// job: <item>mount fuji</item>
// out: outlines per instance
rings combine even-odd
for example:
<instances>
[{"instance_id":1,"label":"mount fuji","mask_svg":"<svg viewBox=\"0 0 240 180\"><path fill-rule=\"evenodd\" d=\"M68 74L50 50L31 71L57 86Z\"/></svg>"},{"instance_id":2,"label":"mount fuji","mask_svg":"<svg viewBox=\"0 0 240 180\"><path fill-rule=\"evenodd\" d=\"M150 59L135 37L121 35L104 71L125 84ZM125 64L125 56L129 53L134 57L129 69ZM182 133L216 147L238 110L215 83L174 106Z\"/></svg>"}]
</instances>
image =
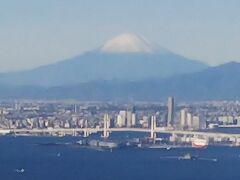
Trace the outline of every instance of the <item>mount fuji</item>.
<instances>
[{"instance_id":1,"label":"mount fuji","mask_svg":"<svg viewBox=\"0 0 240 180\"><path fill-rule=\"evenodd\" d=\"M122 34L110 40L103 45L100 49L101 52L108 53L154 53L157 49L152 44L142 37L138 36L134 34L130 34L124 33L126 34Z\"/></svg>"},{"instance_id":2,"label":"mount fuji","mask_svg":"<svg viewBox=\"0 0 240 180\"><path fill-rule=\"evenodd\" d=\"M7 85L29 85L50 87L82 83L86 82L102 80L113 80L136 81L148 79L153 79L166 78L175 75L197 72L207 68L207 65L198 61L187 58L160 47L150 42L143 37L133 34L124 33L108 41L99 48L82 54L78 56L52 64L43 66L30 70L17 72L1 73L0 76L0 83Z\"/></svg>"}]
</instances>

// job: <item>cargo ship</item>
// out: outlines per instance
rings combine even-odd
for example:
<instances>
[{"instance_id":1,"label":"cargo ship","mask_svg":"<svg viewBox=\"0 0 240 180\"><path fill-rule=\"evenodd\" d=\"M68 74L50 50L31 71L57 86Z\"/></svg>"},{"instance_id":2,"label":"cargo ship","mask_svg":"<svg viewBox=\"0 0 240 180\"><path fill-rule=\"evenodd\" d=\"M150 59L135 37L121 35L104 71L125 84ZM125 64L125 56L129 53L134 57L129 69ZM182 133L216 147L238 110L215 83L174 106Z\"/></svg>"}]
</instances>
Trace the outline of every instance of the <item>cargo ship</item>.
<instances>
[{"instance_id":1,"label":"cargo ship","mask_svg":"<svg viewBox=\"0 0 240 180\"><path fill-rule=\"evenodd\" d=\"M196 138L192 140L192 147L197 148L204 149L202 148L207 148L208 146L208 141L209 140Z\"/></svg>"},{"instance_id":2,"label":"cargo ship","mask_svg":"<svg viewBox=\"0 0 240 180\"><path fill-rule=\"evenodd\" d=\"M80 140L76 142L76 144L81 146L84 147L98 148L107 149L114 149L119 147L121 145L117 142L111 141L109 141L93 140L95 139L91 140Z\"/></svg>"}]
</instances>

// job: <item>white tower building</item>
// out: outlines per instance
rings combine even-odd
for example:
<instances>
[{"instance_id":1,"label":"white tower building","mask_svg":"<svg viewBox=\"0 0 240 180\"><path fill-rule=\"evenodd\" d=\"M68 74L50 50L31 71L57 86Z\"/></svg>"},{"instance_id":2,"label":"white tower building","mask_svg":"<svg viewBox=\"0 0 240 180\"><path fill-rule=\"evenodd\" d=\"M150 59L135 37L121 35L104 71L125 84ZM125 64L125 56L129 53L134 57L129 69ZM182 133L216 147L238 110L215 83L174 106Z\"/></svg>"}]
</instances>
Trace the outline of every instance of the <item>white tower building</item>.
<instances>
[{"instance_id":1,"label":"white tower building","mask_svg":"<svg viewBox=\"0 0 240 180\"><path fill-rule=\"evenodd\" d=\"M123 125L122 118L120 114L118 114L117 117L116 126L119 127L123 127Z\"/></svg>"},{"instance_id":2,"label":"white tower building","mask_svg":"<svg viewBox=\"0 0 240 180\"><path fill-rule=\"evenodd\" d=\"M186 122L187 120L187 126L188 128L192 128L192 114L191 113L187 113L187 117Z\"/></svg>"},{"instance_id":3,"label":"white tower building","mask_svg":"<svg viewBox=\"0 0 240 180\"><path fill-rule=\"evenodd\" d=\"M132 125L132 112L131 111L127 111L127 127L131 127Z\"/></svg>"},{"instance_id":4,"label":"white tower building","mask_svg":"<svg viewBox=\"0 0 240 180\"><path fill-rule=\"evenodd\" d=\"M136 124L136 114L134 113L132 113L132 126L135 126Z\"/></svg>"},{"instance_id":5,"label":"white tower building","mask_svg":"<svg viewBox=\"0 0 240 180\"><path fill-rule=\"evenodd\" d=\"M120 118L121 116L121 121L119 117L119 123L120 121L122 122L118 124L121 124L121 127L126 126L126 122L127 112L125 111L120 111L119 114Z\"/></svg>"},{"instance_id":6,"label":"white tower building","mask_svg":"<svg viewBox=\"0 0 240 180\"><path fill-rule=\"evenodd\" d=\"M181 110L180 113L180 124L181 128L185 128L187 125L187 109L185 108Z\"/></svg>"}]
</instances>

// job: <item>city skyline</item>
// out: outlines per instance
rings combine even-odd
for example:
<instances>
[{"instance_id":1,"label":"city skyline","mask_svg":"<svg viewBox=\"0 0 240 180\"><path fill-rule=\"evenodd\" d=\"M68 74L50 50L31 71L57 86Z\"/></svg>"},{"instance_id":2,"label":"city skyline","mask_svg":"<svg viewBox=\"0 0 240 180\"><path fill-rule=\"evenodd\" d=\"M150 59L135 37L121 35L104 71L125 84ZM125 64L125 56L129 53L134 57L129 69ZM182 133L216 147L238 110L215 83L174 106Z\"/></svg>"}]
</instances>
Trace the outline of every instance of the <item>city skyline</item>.
<instances>
[{"instance_id":1,"label":"city skyline","mask_svg":"<svg viewBox=\"0 0 240 180\"><path fill-rule=\"evenodd\" d=\"M203 136L210 137L216 137L213 141L219 141L218 136L221 135L221 142L230 141L239 145L240 140L232 140L235 134L219 134L219 132L211 132L211 129L219 130L219 128L237 128L240 126L239 101L216 101L189 103L174 103L174 97L169 97L166 103L155 104L147 103L143 104L141 103L123 104L78 102L50 102L44 101L40 102L31 100L27 101L11 101L1 102L0 117L0 134L12 134L19 135L31 133L41 135L41 133L48 133L53 136L63 136L68 135L76 136L82 133L84 137L88 137L93 133L102 132L102 138L109 138L112 131L117 132L127 131L140 132L150 132L150 140L158 141L156 133L173 133L172 139L168 140L177 142L174 133L181 135L186 135L190 136L194 135L192 142L197 135L200 139ZM189 143L189 139L183 137L177 141ZM206 130L207 128L210 132L201 132L198 130ZM224 139L230 137L230 139Z\"/></svg>"}]
</instances>

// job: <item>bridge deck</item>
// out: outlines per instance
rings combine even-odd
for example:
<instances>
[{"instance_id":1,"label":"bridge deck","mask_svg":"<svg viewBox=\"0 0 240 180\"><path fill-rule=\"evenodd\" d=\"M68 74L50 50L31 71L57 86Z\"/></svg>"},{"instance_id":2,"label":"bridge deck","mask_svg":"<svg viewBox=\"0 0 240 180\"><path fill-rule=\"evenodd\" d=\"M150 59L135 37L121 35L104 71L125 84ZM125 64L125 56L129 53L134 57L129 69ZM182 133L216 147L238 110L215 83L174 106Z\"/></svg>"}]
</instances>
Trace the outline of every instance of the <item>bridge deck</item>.
<instances>
[{"instance_id":1,"label":"bridge deck","mask_svg":"<svg viewBox=\"0 0 240 180\"><path fill-rule=\"evenodd\" d=\"M102 132L104 131L104 128L73 128L75 129L68 128L70 129L64 128L58 128L56 129L11 129L7 130L8 131L14 133L34 133L60 133L58 132L66 133L85 132L93 133ZM240 134L227 133L209 132L189 131L172 130L168 130L161 128L157 128L152 131L155 133L164 133L168 134L185 135L197 135L209 137L219 137L232 138L232 137L236 138L240 138ZM148 128L107 128L109 129L105 129L109 132L143 132L150 133L152 129ZM2 130L5 132L6 132L6 129ZM1 129L0 132L1 134Z\"/></svg>"}]
</instances>

